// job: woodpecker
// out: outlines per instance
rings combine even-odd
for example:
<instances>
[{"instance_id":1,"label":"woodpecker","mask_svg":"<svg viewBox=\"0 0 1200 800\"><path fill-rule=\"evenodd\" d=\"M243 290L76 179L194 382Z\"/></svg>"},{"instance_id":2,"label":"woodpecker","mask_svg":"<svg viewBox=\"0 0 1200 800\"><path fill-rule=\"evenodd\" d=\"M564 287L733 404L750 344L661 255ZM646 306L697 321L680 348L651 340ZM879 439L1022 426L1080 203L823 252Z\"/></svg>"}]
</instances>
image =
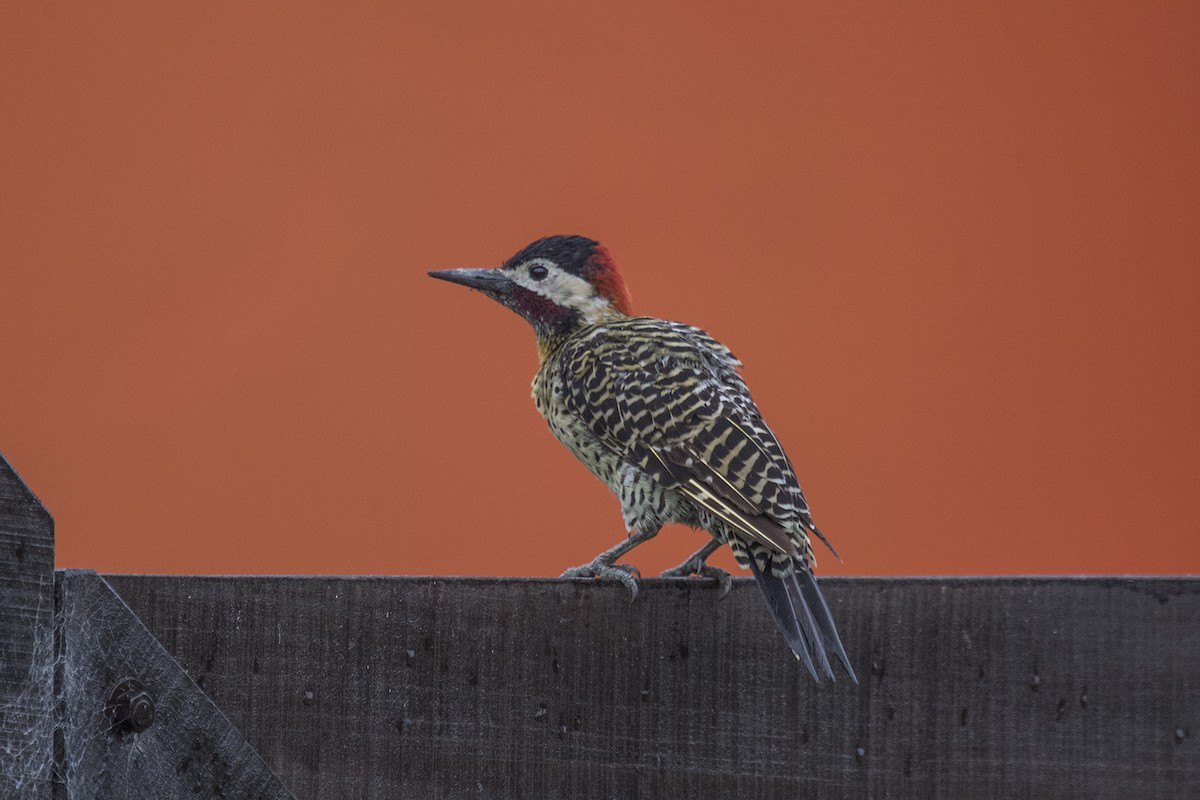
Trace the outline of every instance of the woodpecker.
<instances>
[{"instance_id":1,"label":"woodpecker","mask_svg":"<svg viewBox=\"0 0 1200 800\"><path fill-rule=\"evenodd\" d=\"M628 536L586 564L566 570L563 577L612 579L623 583L637 597L636 567L617 560L656 534L666 522L677 522L709 532L711 540L679 566L661 574L667 577L703 576L717 579L722 597L730 587L729 573L705 562L723 544L728 544L741 568L750 570L791 650L813 676L834 678L829 654L836 656L852 680L858 682L812 570L815 564L810 534L832 548L815 524L789 458L762 417L738 371L741 361L705 331L687 324L631 314L630 295L618 266L606 248L584 236L560 235L538 239L495 268L430 271L429 276L476 289L522 316L536 332L540 366L531 386L535 404L555 437L618 496Z\"/></svg>"}]
</instances>

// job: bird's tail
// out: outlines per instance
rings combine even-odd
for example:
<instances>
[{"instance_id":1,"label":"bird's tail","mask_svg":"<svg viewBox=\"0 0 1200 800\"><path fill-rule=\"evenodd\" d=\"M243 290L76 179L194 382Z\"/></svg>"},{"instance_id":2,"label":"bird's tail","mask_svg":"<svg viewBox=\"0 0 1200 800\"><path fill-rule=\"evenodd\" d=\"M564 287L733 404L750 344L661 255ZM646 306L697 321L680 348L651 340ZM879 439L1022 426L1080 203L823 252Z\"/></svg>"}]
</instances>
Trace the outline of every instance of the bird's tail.
<instances>
[{"instance_id":1,"label":"bird's tail","mask_svg":"<svg viewBox=\"0 0 1200 800\"><path fill-rule=\"evenodd\" d=\"M835 680L828 653L835 655L853 681L857 683L857 678L845 652L828 606L809 567L798 559L791 563L785 574L778 574L785 565L772 562L769 556L762 567L752 553L744 562L750 568L771 613L797 658L803 661L808 670L817 681L821 681L821 673Z\"/></svg>"}]
</instances>

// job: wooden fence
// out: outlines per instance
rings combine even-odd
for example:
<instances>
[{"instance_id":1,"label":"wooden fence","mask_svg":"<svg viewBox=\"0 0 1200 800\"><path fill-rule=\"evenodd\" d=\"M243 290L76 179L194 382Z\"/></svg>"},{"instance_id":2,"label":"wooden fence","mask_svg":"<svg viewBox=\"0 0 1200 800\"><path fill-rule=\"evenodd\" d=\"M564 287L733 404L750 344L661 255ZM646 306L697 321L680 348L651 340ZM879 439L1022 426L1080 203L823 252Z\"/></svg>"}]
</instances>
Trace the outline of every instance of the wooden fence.
<instances>
[{"instance_id":1,"label":"wooden fence","mask_svg":"<svg viewBox=\"0 0 1200 800\"><path fill-rule=\"evenodd\" d=\"M706 582L647 580L633 605L621 587L577 581L458 578L129 576L53 570L50 517L4 462L0 464L0 757L0 798L244 797L249 798L1012 798L1180 798L1200 796L1200 578L1047 578L825 579L823 585L862 683L814 684L778 636L753 583L739 579L723 601Z\"/></svg>"}]
</instances>

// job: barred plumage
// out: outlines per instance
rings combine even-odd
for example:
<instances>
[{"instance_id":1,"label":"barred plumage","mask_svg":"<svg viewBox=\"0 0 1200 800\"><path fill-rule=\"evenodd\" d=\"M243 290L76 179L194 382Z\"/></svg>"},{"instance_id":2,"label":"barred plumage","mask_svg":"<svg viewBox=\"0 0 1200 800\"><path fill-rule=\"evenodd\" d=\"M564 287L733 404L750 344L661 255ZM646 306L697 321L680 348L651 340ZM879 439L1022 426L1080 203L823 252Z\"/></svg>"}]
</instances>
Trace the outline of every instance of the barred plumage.
<instances>
[{"instance_id":1,"label":"barred plumage","mask_svg":"<svg viewBox=\"0 0 1200 800\"><path fill-rule=\"evenodd\" d=\"M628 316L628 294L609 254L594 241L580 237L549 237L527 247L496 270L451 270L430 274L480 289L524 316L537 330L542 364L532 384L535 403L556 437L619 497L629 539L566 575L606 577L622 581L636 594L632 568L615 561L633 546L654 536L666 522L679 522L711 532L713 541L669 575L708 574L728 582L727 574L703 562L721 543L728 543L741 567L750 569L789 645L813 675L833 675L827 654L831 651L856 681L827 606L812 575L813 557L810 533L821 538L789 459L759 412L736 368L741 364L728 349L697 327L654 318Z\"/></svg>"}]
</instances>

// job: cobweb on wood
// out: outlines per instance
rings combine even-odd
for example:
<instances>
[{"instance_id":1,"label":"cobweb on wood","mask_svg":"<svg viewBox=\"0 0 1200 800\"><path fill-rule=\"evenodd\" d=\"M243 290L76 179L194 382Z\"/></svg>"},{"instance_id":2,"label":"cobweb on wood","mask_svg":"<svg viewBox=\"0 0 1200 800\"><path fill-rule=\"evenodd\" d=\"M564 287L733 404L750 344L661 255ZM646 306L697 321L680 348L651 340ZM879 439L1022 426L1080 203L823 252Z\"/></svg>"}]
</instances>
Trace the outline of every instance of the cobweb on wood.
<instances>
[{"instance_id":1,"label":"cobweb on wood","mask_svg":"<svg viewBox=\"0 0 1200 800\"><path fill-rule=\"evenodd\" d=\"M46 602L40 600L33 616L34 634L31 649L25 652L8 650L2 654L3 660L28 661L21 689L12 705L0 707L0 731L21 732L16 736L3 742L3 756L0 760L0 797L6 800L34 796L45 787L53 768L53 739L56 701L54 691L57 668L52 610ZM40 592L39 598L46 597L48 593Z\"/></svg>"}]
</instances>

